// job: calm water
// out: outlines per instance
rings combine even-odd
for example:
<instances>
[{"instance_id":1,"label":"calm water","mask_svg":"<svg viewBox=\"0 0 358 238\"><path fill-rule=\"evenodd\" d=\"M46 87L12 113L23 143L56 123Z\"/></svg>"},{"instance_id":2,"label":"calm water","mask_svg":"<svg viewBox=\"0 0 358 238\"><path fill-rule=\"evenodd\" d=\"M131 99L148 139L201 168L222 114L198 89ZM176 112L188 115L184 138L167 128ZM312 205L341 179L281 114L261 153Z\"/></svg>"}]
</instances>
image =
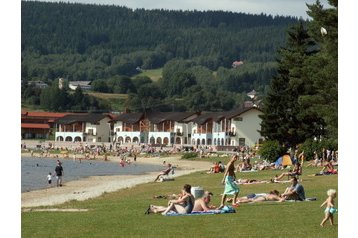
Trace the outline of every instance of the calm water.
<instances>
[{"instance_id":1,"label":"calm water","mask_svg":"<svg viewBox=\"0 0 358 238\"><path fill-rule=\"evenodd\" d=\"M82 162L70 160L69 159L63 160L60 159L64 170L63 183L70 181L92 176L117 175L130 175L143 174L146 172L160 171L164 168L160 165L140 164L133 163L122 167L118 163L101 161L90 161L82 160ZM41 189L47 187L47 175L51 172L53 176L56 165L56 159L50 158L37 158L21 157L21 191L24 192ZM56 180L54 176L52 180L52 185L56 184Z\"/></svg>"}]
</instances>

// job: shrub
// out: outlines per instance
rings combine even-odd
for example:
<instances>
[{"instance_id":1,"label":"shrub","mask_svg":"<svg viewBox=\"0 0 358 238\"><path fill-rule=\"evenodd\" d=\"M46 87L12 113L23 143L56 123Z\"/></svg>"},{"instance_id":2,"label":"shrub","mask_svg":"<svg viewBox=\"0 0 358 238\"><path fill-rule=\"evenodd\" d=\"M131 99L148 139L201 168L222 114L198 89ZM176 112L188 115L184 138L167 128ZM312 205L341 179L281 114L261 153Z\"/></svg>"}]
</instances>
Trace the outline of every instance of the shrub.
<instances>
[{"instance_id":1,"label":"shrub","mask_svg":"<svg viewBox=\"0 0 358 238\"><path fill-rule=\"evenodd\" d=\"M198 157L198 153L194 152L190 152L188 153L184 153L181 158L182 159L187 159L194 158Z\"/></svg>"},{"instance_id":2,"label":"shrub","mask_svg":"<svg viewBox=\"0 0 358 238\"><path fill-rule=\"evenodd\" d=\"M314 152L320 153L322 147L321 143L312 139L307 139L302 145L300 148L301 151L304 151L304 153L306 160L310 160L314 158Z\"/></svg>"},{"instance_id":3,"label":"shrub","mask_svg":"<svg viewBox=\"0 0 358 238\"><path fill-rule=\"evenodd\" d=\"M259 148L259 153L263 159L267 160L271 162L277 161L276 160L277 158L282 155L286 152L286 149L280 145L278 141L266 140L268 141L264 141L260 149Z\"/></svg>"},{"instance_id":4,"label":"shrub","mask_svg":"<svg viewBox=\"0 0 358 238\"><path fill-rule=\"evenodd\" d=\"M323 148L332 150L336 150L337 148L337 146L334 140L326 139L319 141L311 139L307 139L302 145L300 148L300 151L304 151L305 156L306 160L310 160L314 158L314 153L315 151L320 154Z\"/></svg>"}]
</instances>

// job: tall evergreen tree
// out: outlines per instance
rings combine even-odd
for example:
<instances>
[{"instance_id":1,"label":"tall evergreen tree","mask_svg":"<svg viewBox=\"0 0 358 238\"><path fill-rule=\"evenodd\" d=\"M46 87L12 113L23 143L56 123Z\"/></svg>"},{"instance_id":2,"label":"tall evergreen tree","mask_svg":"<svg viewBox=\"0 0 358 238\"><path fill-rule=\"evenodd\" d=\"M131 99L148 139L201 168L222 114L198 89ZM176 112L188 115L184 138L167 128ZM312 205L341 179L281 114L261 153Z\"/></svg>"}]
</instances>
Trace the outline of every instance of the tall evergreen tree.
<instances>
[{"instance_id":1,"label":"tall evergreen tree","mask_svg":"<svg viewBox=\"0 0 358 238\"><path fill-rule=\"evenodd\" d=\"M291 28L288 34L287 47L279 50L278 73L272 80L268 94L264 101L262 109L264 113L261 117L263 120L261 126L261 133L265 138L278 141L285 146L294 146L305 141L308 138L312 138L317 135L317 127L320 127L319 122L321 121L315 113L306 113L304 108L299 101L299 96L305 93L306 89L305 84L307 80L303 72L305 61L312 55L316 53L314 46L315 45L304 26L302 22Z\"/></svg>"},{"instance_id":2,"label":"tall evergreen tree","mask_svg":"<svg viewBox=\"0 0 358 238\"><path fill-rule=\"evenodd\" d=\"M323 8L319 1L311 5L307 5L310 10L306 13L313 18L309 25L309 32L315 41L319 46L319 52L306 61L305 72L309 81L306 83L311 87L311 91L306 91L306 94L301 95L299 100L306 109L308 111L313 111L319 114L324 119L324 124L321 128L323 134L322 134L321 138L330 140L337 145L338 143L338 0L328 0L329 4L334 7L328 8Z\"/></svg>"}]
</instances>

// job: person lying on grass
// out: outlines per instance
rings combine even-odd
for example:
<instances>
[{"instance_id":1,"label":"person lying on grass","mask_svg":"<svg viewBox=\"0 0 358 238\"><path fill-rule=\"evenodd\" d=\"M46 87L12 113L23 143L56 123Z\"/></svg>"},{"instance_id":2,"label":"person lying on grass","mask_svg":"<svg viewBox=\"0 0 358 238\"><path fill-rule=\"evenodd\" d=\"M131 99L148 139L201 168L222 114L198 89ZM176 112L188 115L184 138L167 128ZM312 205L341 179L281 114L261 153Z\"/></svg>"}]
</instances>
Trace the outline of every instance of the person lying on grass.
<instances>
[{"instance_id":1,"label":"person lying on grass","mask_svg":"<svg viewBox=\"0 0 358 238\"><path fill-rule=\"evenodd\" d=\"M273 190L268 193L253 193L243 197L239 197L236 202L237 204L244 203L251 203L269 201L274 201L283 202L285 199L281 197L278 191L277 190ZM227 199L228 202L230 202L233 200L231 199Z\"/></svg>"},{"instance_id":2,"label":"person lying on grass","mask_svg":"<svg viewBox=\"0 0 358 238\"><path fill-rule=\"evenodd\" d=\"M272 181L263 180L249 179L245 179L239 178L241 179L237 179L235 182L238 184L254 184L267 183L271 183Z\"/></svg>"}]
</instances>

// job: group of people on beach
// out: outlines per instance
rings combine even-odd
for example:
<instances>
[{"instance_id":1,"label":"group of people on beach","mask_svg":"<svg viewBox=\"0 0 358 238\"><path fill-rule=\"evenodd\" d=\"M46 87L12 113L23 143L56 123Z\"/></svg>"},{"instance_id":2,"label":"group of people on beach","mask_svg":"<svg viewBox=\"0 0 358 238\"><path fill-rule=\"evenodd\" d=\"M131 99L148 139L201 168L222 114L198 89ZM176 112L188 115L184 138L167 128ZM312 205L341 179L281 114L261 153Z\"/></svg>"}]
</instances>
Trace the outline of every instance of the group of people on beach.
<instances>
[{"instance_id":1,"label":"group of people on beach","mask_svg":"<svg viewBox=\"0 0 358 238\"><path fill-rule=\"evenodd\" d=\"M224 208L226 202L230 202L232 207L236 207L243 203L253 203L269 201L273 201L282 202L290 200L299 201L306 201L306 197L304 188L302 184L300 184L297 177L302 175L302 166L300 162L296 162L293 170L274 176L276 177L269 182L278 182L285 176L291 177L290 181L291 186L287 187L281 195L278 190L273 190L267 193L252 193L242 197L239 197L240 188L239 187L235 172L236 172L235 163L240 157L235 153L225 167L223 178L221 182L225 185L220 204L218 207L209 204L213 195L210 191L205 191L203 196L195 199L190 190L191 188L190 184L185 184L182 190L182 193L178 195L177 199L170 199L167 206L162 206L150 205L145 213L147 214L154 213L160 213L163 215L170 213L186 214L197 211L219 210ZM321 207L326 205L325 215L320 225L323 226L328 219L333 226L333 214L337 212L334 201L336 197L336 190L330 189L327 193L328 197ZM213 173L218 166L215 164L212 169ZM227 196L234 196L231 198L227 198Z\"/></svg>"}]
</instances>

